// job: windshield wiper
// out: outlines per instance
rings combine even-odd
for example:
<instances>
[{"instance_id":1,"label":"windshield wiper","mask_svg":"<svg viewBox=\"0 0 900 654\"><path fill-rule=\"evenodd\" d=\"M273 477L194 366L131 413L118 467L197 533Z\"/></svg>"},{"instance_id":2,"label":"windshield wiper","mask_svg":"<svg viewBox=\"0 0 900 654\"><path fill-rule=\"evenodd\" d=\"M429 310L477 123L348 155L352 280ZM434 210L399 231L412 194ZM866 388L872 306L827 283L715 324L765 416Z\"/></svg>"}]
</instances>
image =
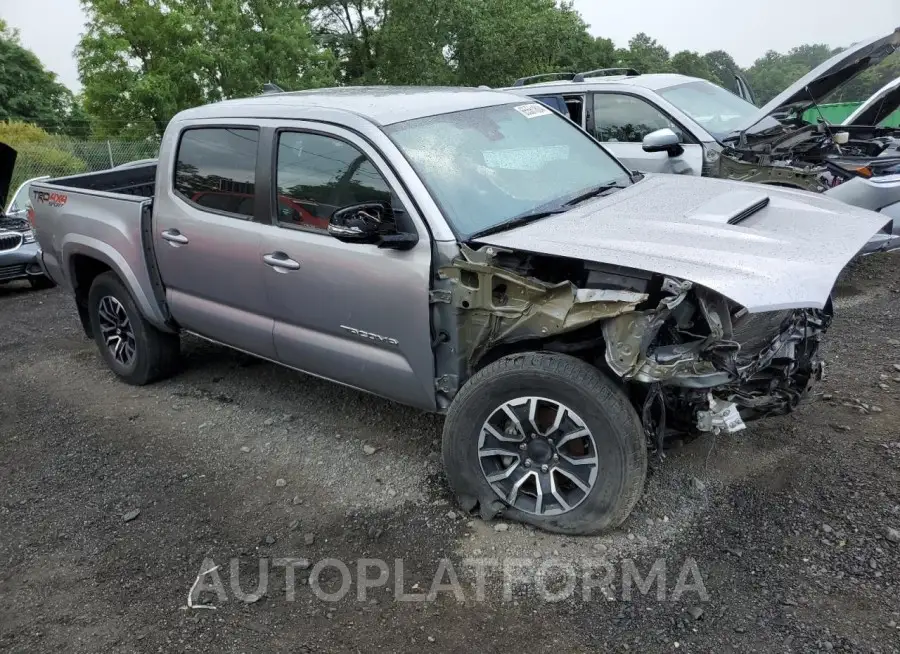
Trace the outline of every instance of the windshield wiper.
<instances>
[{"instance_id":1,"label":"windshield wiper","mask_svg":"<svg viewBox=\"0 0 900 654\"><path fill-rule=\"evenodd\" d=\"M560 205L546 209L538 209L520 214L500 223L475 232L468 236L466 240L472 240L524 225L549 216L565 212L569 210L568 205Z\"/></svg>"},{"instance_id":2,"label":"windshield wiper","mask_svg":"<svg viewBox=\"0 0 900 654\"><path fill-rule=\"evenodd\" d=\"M594 187L568 200L564 204L565 207L571 207L590 198L598 196L611 190L624 188L626 187L619 183L607 183Z\"/></svg>"},{"instance_id":3,"label":"windshield wiper","mask_svg":"<svg viewBox=\"0 0 900 654\"><path fill-rule=\"evenodd\" d=\"M520 214L500 223L475 232L468 236L467 240L472 240L520 226L553 215L563 213L569 210L575 205L592 197L600 195L613 189L626 188L622 183L607 183L590 189L558 205L547 208L540 208Z\"/></svg>"}]
</instances>

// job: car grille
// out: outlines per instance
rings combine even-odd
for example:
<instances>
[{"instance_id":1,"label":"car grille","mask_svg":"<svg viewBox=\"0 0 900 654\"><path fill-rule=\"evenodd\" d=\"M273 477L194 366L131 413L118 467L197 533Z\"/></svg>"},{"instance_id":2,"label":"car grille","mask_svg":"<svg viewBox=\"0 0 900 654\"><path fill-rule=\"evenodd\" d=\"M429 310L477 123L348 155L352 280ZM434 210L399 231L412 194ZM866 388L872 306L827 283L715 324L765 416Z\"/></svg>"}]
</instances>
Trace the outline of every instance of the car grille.
<instances>
[{"instance_id":1,"label":"car grille","mask_svg":"<svg viewBox=\"0 0 900 654\"><path fill-rule=\"evenodd\" d=\"M15 265L0 266L0 281L15 279L26 275L26 264L17 264Z\"/></svg>"},{"instance_id":2,"label":"car grille","mask_svg":"<svg viewBox=\"0 0 900 654\"><path fill-rule=\"evenodd\" d=\"M4 233L0 233L0 252L16 249L20 246L23 240L23 236L19 233L6 232Z\"/></svg>"}]
</instances>

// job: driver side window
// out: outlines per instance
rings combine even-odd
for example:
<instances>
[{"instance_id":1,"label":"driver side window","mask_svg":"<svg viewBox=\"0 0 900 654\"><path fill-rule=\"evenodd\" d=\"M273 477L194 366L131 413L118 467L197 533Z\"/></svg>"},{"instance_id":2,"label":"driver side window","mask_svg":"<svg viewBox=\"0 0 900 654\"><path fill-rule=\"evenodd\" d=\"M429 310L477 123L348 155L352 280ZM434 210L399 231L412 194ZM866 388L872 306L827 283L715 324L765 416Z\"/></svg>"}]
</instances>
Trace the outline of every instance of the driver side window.
<instances>
[{"instance_id":1,"label":"driver side window","mask_svg":"<svg viewBox=\"0 0 900 654\"><path fill-rule=\"evenodd\" d=\"M632 96L612 93L595 93L593 102L594 106L594 127L593 134L600 142L623 142L640 143L647 134L662 128L669 128L682 135L681 129L659 110L643 100Z\"/></svg>"},{"instance_id":2,"label":"driver side window","mask_svg":"<svg viewBox=\"0 0 900 654\"><path fill-rule=\"evenodd\" d=\"M276 174L277 202L277 221L282 225L325 231L332 215L336 210L350 205L371 202L380 202L390 206L392 194L386 181L367 157L354 146L340 139L320 134L297 132L284 132L279 135Z\"/></svg>"}]
</instances>

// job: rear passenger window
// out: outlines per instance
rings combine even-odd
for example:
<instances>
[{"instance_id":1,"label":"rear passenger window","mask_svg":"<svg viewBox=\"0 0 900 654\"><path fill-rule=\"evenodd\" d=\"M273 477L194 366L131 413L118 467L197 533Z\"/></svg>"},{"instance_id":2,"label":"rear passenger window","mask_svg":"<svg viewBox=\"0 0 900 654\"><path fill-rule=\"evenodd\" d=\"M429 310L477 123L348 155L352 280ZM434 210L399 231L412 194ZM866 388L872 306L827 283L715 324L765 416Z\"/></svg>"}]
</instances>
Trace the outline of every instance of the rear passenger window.
<instances>
[{"instance_id":1,"label":"rear passenger window","mask_svg":"<svg viewBox=\"0 0 900 654\"><path fill-rule=\"evenodd\" d=\"M392 195L389 185L365 154L352 145L339 139L319 134L292 132L284 132L279 137L276 181L278 192L278 220L281 224L326 230L331 216L337 209L351 205L370 202L381 202L390 208Z\"/></svg>"},{"instance_id":2,"label":"rear passenger window","mask_svg":"<svg viewBox=\"0 0 900 654\"><path fill-rule=\"evenodd\" d=\"M254 207L255 179L258 140L258 133L256 129L215 127L191 129L182 134L176 161L174 185L175 190L181 197L203 209L231 214L252 219Z\"/></svg>"}]
</instances>

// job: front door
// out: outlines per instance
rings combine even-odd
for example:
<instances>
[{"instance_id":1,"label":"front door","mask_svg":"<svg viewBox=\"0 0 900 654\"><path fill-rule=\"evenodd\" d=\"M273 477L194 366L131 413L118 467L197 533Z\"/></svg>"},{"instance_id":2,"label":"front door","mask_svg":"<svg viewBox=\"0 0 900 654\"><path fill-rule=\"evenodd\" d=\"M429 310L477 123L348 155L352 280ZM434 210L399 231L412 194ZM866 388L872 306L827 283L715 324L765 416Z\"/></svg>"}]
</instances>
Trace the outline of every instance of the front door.
<instances>
[{"instance_id":1,"label":"front door","mask_svg":"<svg viewBox=\"0 0 900 654\"><path fill-rule=\"evenodd\" d=\"M598 140L630 170L651 173L671 173L700 175L702 171L703 147L693 142L693 138L659 109L643 99L627 94L603 92L594 94L591 131ZM643 138L648 134L662 128L671 128L682 137L683 154L674 157L665 152L646 153L642 147Z\"/></svg>"},{"instance_id":2,"label":"front door","mask_svg":"<svg viewBox=\"0 0 900 654\"><path fill-rule=\"evenodd\" d=\"M274 359L273 322L266 297L265 276L269 269L262 260L261 224L255 220L257 154L260 131L254 127L228 126L191 127L181 133L174 171L174 190L164 181L154 203L154 249L171 314L181 327L203 336L260 356Z\"/></svg>"},{"instance_id":3,"label":"front door","mask_svg":"<svg viewBox=\"0 0 900 654\"><path fill-rule=\"evenodd\" d=\"M269 264L263 275L274 318L274 339L278 360L292 367L426 409L434 409L434 365L431 341L429 298L431 254L427 232L418 217L408 212L413 206L380 156L363 140L338 128L315 125L314 129L282 131L275 135L275 191L271 199L273 224L267 228L262 241ZM337 208L368 202L379 202L389 207L401 230L418 233L419 241L411 250L380 249L376 244L342 243L327 233L328 220Z\"/></svg>"}]
</instances>

